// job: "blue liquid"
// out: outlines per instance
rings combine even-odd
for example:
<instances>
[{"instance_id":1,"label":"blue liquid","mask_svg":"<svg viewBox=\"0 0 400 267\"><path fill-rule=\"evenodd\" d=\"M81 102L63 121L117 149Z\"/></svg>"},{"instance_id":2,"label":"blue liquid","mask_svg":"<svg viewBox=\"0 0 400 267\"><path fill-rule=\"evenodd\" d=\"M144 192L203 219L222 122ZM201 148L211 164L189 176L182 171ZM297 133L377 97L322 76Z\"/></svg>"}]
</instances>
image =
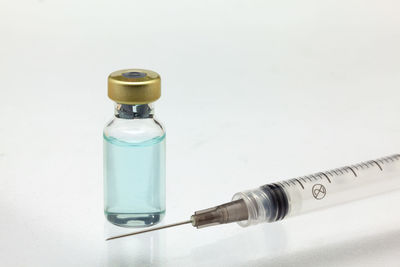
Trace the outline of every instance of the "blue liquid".
<instances>
[{"instance_id":1,"label":"blue liquid","mask_svg":"<svg viewBox=\"0 0 400 267\"><path fill-rule=\"evenodd\" d=\"M165 135L140 143L129 143L110 137L104 136L104 181L105 213L107 220L116 225L127 227L141 227L154 225L159 222L163 218L165 211Z\"/></svg>"}]
</instances>

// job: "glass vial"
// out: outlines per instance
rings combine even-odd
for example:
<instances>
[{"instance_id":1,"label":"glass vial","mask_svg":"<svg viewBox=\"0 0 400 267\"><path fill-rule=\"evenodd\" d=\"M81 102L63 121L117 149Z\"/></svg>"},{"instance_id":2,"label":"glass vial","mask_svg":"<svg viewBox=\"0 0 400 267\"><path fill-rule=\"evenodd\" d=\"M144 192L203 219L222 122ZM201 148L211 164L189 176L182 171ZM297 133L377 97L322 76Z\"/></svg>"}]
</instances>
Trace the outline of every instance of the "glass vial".
<instances>
[{"instance_id":1,"label":"glass vial","mask_svg":"<svg viewBox=\"0 0 400 267\"><path fill-rule=\"evenodd\" d=\"M160 76L153 71L137 69L114 71L108 78L108 95L115 103L115 116L106 126L103 131L104 143L104 210L107 220L116 225L126 227L142 227L154 225L162 220L165 212L165 132L160 122L154 118L154 102L161 96Z\"/></svg>"}]
</instances>

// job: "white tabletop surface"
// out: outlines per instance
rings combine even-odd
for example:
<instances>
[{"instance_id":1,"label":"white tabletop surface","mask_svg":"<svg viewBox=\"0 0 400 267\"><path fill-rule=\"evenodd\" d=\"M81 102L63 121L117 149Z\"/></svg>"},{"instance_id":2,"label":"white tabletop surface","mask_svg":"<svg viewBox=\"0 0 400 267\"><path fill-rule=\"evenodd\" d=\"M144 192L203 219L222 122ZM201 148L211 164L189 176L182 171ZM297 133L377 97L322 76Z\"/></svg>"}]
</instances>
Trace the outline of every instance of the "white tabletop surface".
<instances>
[{"instance_id":1,"label":"white tabletop surface","mask_svg":"<svg viewBox=\"0 0 400 267\"><path fill-rule=\"evenodd\" d=\"M370 266L398 266L400 256L400 192L395 192L274 223L245 228L234 224L198 230L188 225L140 236L105 242L104 237L130 231L106 224L103 214L102 151L102 129L113 113L113 106L106 94L106 77L111 71L133 67L153 69L162 75L163 96L156 104L156 113L167 129L167 214L162 224L187 219L193 211L229 201L235 192L280 180L400 152L400 21L398 1L195 1L74 1L27 0L0 2L0 266Z\"/></svg>"}]
</instances>

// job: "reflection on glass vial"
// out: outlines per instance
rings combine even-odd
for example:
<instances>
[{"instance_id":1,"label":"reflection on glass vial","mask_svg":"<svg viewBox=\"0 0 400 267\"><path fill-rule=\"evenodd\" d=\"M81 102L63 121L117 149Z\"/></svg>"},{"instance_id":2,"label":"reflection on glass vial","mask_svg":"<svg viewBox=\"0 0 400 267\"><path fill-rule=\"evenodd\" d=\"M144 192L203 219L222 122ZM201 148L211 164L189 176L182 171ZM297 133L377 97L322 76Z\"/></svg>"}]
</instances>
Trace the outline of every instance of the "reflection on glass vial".
<instances>
[{"instance_id":1,"label":"reflection on glass vial","mask_svg":"<svg viewBox=\"0 0 400 267\"><path fill-rule=\"evenodd\" d=\"M115 116L105 128L103 133L104 141L104 210L107 220L116 225L126 227L143 227L153 225L161 221L165 213L165 132L161 124L154 117L153 102L160 97L160 86L158 74L150 71L136 70L128 70L112 73L109 78L109 97L115 101ZM148 81L148 86L137 88L137 84L145 85ZM127 84L121 87L121 80ZM114 80L119 81L114 84Z\"/></svg>"}]
</instances>

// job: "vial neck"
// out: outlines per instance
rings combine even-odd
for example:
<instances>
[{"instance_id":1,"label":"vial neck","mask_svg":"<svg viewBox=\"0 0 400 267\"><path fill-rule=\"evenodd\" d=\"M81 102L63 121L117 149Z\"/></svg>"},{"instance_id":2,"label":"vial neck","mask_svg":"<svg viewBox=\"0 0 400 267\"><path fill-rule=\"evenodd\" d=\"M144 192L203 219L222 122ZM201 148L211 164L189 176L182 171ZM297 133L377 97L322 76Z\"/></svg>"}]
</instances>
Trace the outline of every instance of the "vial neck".
<instances>
[{"instance_id":1,"label":"vial neck","mask_svg":"<svg viewBox=\"0 0 400 267\"><path fill-rule=\"evenodd\" d=\"M125 104L115 103L115 117L123 119L140 119L153 118L154 114L154 107L152 103L135 105Z\"/></svg>"}]
</instances>

